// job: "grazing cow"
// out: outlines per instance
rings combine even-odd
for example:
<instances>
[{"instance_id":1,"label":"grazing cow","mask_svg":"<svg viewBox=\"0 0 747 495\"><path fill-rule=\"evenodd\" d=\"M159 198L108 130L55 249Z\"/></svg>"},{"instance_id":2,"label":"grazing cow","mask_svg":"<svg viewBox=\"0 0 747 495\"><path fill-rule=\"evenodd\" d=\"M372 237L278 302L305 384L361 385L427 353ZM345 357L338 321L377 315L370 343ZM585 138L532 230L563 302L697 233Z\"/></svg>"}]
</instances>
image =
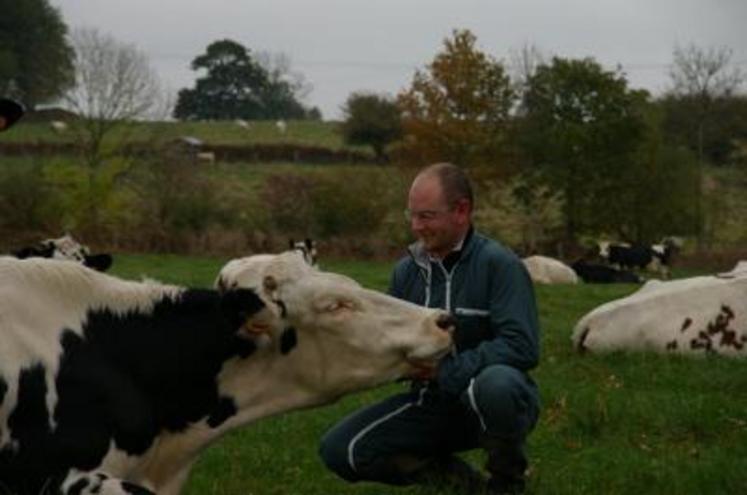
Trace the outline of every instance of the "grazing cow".
<instances>
[{"instance_id":1,"label":"grazing cow","mask_svg":"<svg viewBox=\"0 0 747 495\"><path fill-rule=\"evenodd\" d=\"M277 131L282 135L284 135L287 131L287 122L284 120L279 120L275 123Z\"/></svg>"},{"instance_id":2,"label":"grazing cow","mask_svg":"<svg viewBox=\"0 0 747 495\"><path fill-rule=\"evenodd\" d=\"M420 360L434 362L450 350L452 320L443 312L414 305L360 287L348 278L313 270L295 253L266 259L261 289L236 288L222 292L145 282L124 281L71 262L0 257L0 484L4 492L22 495L53 493L68 495L178 494L200 452L228 431L269 415L331 402L346 393L375 386L411 374ZM256 344L263 337L270 345Z\"/></svg>"},{"instance_id":3,"label":"grazing cow","mask_svg":"<svg viewBox=\"0 0 747 495\"><path fill-rule=\"evenodd\" d=\"M641 283L642 281L640 277L634 273L629 271L616 269L608 266L590 263L583 260L576 260L571 266L577 275L586 283Z\"/></svg>"},{"instance_id":4,"label":"grazing cow","mask_svg":"<svg viewBox=\"0 0 747 495\"><path fill-rule=\"evenodd\" d=\"M214 163L216 159L215 154L214 152L210 151L203 151L197 153L196 156L197 161L208 163Z\"/></svg>"},{"instance_id":5,"label":"grazing cow","mask_svg":"<svg viewBox=\"0 0 747 495\"><path fill-rule=\"evenodd\" d=\"M522 259L534 283L547 284L574 284L578 283L578 276L572 268L560 261L549 257L535 255Z\"/></svg>"},{"instance_id":6,"label":"grazing cow","mask_svg":"<svg viewBox=\"0 0 747 495\"><path fill-rule=\"evenodd\" d=\"M688 354L720 354L732 356L747 356L747 265L738 266L731 272L714 276L705 276L669 281L652 280L630 296L603 304L580 319L573 332L572 340L576 349L597 352L621 350L647 350Z\"/></svg>"},{"instance_id":7,"label":"grazing cow","mask_svg":"<svg viewBox=\"0 0 747 495\"><path fill-rule=\"evenodd\" d=\"M67 131L68 127L67 123L63 121L57 120L55 120L50 122L50 126L55 132L60 133Z\"/></svg>"},{"instance_id":8,"label":"grazing cow","mask_svg":"<svg viewBox=\"0 0 747 495\"><path fill-rule=\"evenodd\" d=\"M307 238L302 241L295 241L292 239L289 240L289 249L300 252L308 264L314 267L318 267L318 255L315 242L311 238Z\"/></svg>"},{"instance_id":9,"label":"grazing cow","mask_svg":"<svg viewBox=\"0 0 747 495\"><path fill-rule=\"evenodd\" d=\"M99 254L91 255L88 247L81 244L68 234L64 236L54 239L47 239L38 243L34 246L26 247L13 251L11 254L17 258L22 259L36 257L49 258L59 260L68 260L75 261L91 268L101 271L106 271L112 264L112 258L110 254Z\"/></svg>"}]
</instances>

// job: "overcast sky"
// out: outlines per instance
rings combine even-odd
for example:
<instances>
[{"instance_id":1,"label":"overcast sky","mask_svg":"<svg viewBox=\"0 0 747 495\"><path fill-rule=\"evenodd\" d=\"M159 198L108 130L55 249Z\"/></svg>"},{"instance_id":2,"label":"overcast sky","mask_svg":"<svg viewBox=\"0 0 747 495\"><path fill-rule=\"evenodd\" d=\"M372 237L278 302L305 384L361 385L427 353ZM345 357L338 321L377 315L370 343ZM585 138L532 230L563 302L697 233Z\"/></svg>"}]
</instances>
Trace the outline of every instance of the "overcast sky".
<instances>
[{"instance_id":1,"label":"overcast sky","mask_svg":"<svg viewBox=\"0 0 747 495\"><path fill-rule=\"evenodd\" d=\"M659 93L669 85L668 69L675 45L695 44L703 48L727 46L733 50L732 62L747 72L747 0L124 0L49 0L59 8L68 27L94 27L124 42L132 43L146 53L165 85L174 90L193 86L197 74L188 69L191 61L216 39L231 38L251 50L286 54L293 70L302 73L313 88L304 103L320 107L325 119L339 118L341 105L352 91L369 91L393 95L410 85L415 69L423 69L443 47L443 39L450 37L453 29L469 29L477 36L478 48L500 60L509 61L511 52L532 44L545 54L577 58L590 56L610 70L621 64L631 86Z\"/></svg>"}]
</instances>

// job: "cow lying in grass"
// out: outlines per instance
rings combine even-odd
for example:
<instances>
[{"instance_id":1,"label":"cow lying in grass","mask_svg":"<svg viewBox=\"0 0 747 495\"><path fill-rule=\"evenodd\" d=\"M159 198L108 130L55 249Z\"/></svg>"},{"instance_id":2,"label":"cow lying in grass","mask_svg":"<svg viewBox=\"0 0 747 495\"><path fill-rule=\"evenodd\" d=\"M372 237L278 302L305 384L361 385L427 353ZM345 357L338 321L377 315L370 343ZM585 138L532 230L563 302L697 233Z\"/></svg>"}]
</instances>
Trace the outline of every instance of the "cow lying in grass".
<instances>
[{"instance_id":1,"label":"cow lying in grass","mask_svg":"<svg viewBox=\"0 0 747 495\"><path fill-rule=\"evenodd\" d=\"M48 239L41 241L34 246L30 246L15 250L11 254L19 259L23 259L35 257L47 258L59 260L69 260L78 262L84 265L99 271L105 271L109 269L112 263L112 257L108 254L101 254L91 255L88 247L81 244L68 234L55 239Z\"/></svg>"},{"instance_id":2,"label":"cow lying in grass","mask_svg":"<svg viewBox=\"0 0 747 495\"><path fill-rule=\"evenodd\" d=\"M521 259L526 267L534 283L543 284L574 284L578 283L579 277L573 269L559 260L544 256L534 255Z\"/></svg>"},{"instance_id":3,"label":"cow lying in grass","mask_svg":"<svg viewBox=\"0 0 747 495\"><path fill-rule=\"evenodd\" d=\"M601 305L583 317L576 325L572 337L574 345L579 350L597 352L624 350L644 350L693 354L713 353L734 356L747 356L747 268L742 261L732 272L715 276L703 276L663 282L656 280L650 281L632 295Z\"/></svg>"},{"instance_id":4,"label":"cow lying in grass","mask_svg":"<svg viewBox=\"0 0 747 495\"><path fill-rule=\"evenodd\" d=\"M296 253L268 257L262 268L262 287L255 290L235 286L222 292L145 282L124 281L89 269L74 262L0 257L0 486L14 495L37 495L43 493L120 495L125 493L171 495L178 494L200 452L231 429L285 411L328 403L347 393L395 380L412 372L416 364L440 359L450 348L450 318L440 311L423 308L362 288L347 278L312 269Z\"/></svg>"}]
</instances>

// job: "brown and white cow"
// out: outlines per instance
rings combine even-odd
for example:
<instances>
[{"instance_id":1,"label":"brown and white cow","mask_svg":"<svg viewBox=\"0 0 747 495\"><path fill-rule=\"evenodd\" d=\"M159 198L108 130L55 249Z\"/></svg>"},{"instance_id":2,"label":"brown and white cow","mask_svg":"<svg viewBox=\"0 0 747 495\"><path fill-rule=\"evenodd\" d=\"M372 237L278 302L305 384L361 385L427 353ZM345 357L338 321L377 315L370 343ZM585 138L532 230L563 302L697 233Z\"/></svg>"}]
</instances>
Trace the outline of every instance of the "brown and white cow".
<instances>
[{"instance_id":1,"label":"brown and white cow","mask_svg":"<svg viewBox=\"0 0 747 495\"><path fill-rule=\"evenodd\" d=\"M438 359L451 349L450 319L442 312L413 305L358 286L350 279L310 268L297 252L266 258L261 287L255 290L234 286L224 292L118 279L73 262L0 257L0 486L16 495L48 493L75 494L178 494L200 452L229 430L284 411L328 403L345 394L394 380L413 372L413 363Z\"/></svg>"},{"instance_id":2,"label":"brown and white cow","mask_svg":"<svg viewBox=\"0 0 747 495\"><path fill-rule=\"evenodd\" d=\"M715 353L730 356L747 356L747 265L742 262L730 272L712 276L702 276L670 281L651 280L632 295L601 305L580 319L573 331L572 340L576 349L597 352L624 350L643 350L689 354Z\"/></svg>"},{"instance_id":3,"label":"brown and white cow","mask_svg":"<svg viewBox=\"0 0 747 495\"><path fill-rule=\"evenodd\" d=\"M538 255L534 255L522 259L534 283L545 284L574 284L578 283L578 276L574 270L563 262L553 258Z\"/></svg>"}]
</instances>

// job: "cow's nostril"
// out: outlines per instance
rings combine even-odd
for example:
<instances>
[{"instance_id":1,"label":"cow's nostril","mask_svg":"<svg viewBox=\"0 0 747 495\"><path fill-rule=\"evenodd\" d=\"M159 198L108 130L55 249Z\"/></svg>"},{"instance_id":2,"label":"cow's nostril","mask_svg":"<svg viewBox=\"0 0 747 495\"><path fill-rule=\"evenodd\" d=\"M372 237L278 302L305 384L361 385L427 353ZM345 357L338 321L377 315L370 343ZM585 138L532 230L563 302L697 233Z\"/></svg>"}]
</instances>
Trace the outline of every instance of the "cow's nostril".
<instances>
[{"instance_id":1,"label":"cow's nostril","mask_svg":"<svg viewBox=\"0 0 747 495\"><path fill-rule=\"evenodd\" d=\"M436 321L436 325L440 328L446 330L451 329L456 326L456 319L452 316L448 314L440 314Z\"/></svg>"}]
</instances>

